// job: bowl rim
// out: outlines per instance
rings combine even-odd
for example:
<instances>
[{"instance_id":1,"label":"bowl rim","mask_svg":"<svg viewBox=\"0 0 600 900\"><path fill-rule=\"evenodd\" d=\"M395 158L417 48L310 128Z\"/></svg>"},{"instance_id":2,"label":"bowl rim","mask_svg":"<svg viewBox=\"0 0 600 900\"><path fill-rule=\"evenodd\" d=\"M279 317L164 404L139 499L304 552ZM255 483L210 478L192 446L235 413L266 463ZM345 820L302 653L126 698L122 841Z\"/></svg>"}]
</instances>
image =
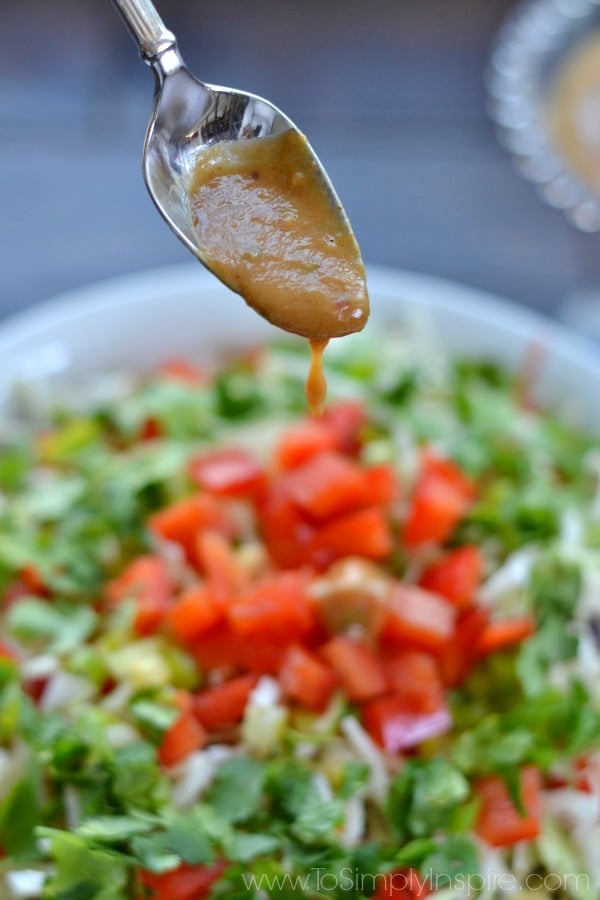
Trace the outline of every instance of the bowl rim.
<instances>
[{"instance_id":1,"label":"bowl rim","mask_svg":"<svg viewBox=\"0 0 600 900\"><path fill-rule=\"evenodd\" d=\"M211 365L224 353L239 352L244 346L259 346L283 333L266 322L194 261L112 278L61 294L0 323L0 418L17 391L33 389L35 395L46 396L92 382L96 375L151 371L167 358L202 354ZM600 405L600 356L598 345L537 311L521 307L492 293L449 280L390 267L367 266L368 283L372 301L374 334L390 325L406 323L428 353L493 360L515 372L531 372L536 384L536 398L575 426L598 432ZM228 296L241 315L231 315L221 300ZM217 315L205 314L214 307Z\"/></svg>"},{"instance_id":2,"label":"bowl rim","mask_svg":"<svg viewBox=\"0 0 600 900\"><path fill-rule=\"evenodd\" d=\"M491 292L453 280L388 266L368 265L368 286L372 296L383 295L411 301L416 308L470 319L483 328L494 328L510 332L523 340L543 341L552 351L573 359L594 371L600 381L600 354L593 342L543 313L516 303ZM213 288L220 283L195 262L191 262L148 269L102 280L61 293L0 321L0 356L19 351L19 345L43 336L47 329L59 329L65 325L72 326L92 313L114 311L125 306L142 306L145 302L156 301L171 295ZM376 302L373 306L373 320L378 320Z\"/></svg>"}]
</instances>

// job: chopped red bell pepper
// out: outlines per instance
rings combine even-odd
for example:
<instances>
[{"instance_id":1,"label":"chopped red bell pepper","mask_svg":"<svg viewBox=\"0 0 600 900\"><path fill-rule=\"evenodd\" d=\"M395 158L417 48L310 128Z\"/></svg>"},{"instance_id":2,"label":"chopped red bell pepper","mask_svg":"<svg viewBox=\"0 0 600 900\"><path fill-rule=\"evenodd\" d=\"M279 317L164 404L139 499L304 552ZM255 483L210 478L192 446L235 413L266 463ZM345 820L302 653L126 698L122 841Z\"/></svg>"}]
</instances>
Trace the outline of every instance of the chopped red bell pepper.
<instances>
[{"instance_id":1,"label":"chopped red bell pepper","mask_svg":"<svg viewBox=\"0 0 600 900\"><path fill-rule=\"evenodd\" d=\"M149 417L142 423L139 434L140 440L145 442L157 440L163 436L163 428L159 420L154 417Z\"/></svg>"},{"instance_id":2,"label":"chopped red bell pepper","mask_svg":"<svg viewBox=\"0 0 600 900\"><path fill-rule=\"evenodd\" d=\"M331 667L337 676L341 686L351 701L364 701L383 694L388 688L388 683L385 670L381 661L367 646L353 639L339 635L330 640L320 648L320 653Z\"/></svg>"},{"instance_id":3,"label":"chopped red bell pepper","mask_svg":"<svg viewBox=\"0 0 600 900\"><path fill-rule=\"evenodd\" d=\"M310 547L315 529L305 518L297 507L291 500L281 485L276 483L272 486L263 502L259 505L258 516L261 535L270 556L276 566L283 569L296 568L308 564L310 556Z\"/></svg>"},{"instance_id":4,"label":"chopped red bell pepper","mask_svg":"<svg viewBox=\"0 0 600 900\"><path fill-rule=\"evenodd\" d=\"M286 652L279 675L280 684L285 694L292 700L307 708L316 712L322 711L328 704L337 684L337 678L334 672L313 653L299 645L292 645Z\"/></svg>"},{"instance_id":5,"label":"chopped red bell pepper","mask_svg":"<svg viewBox=\"0 0 600 900\"><path fill-rule=\"evenodd\" d=\"M481 801L481 806L475 827L476 834L493 847L510 846L520 841L533 840L539 835L541 824L540 796L541 790L541 774L535 766L526 766L520 772L520 795L523 813L516 807L503 780L497 776L490 776L480 779L475 785L475 790Z\"/></svg>"},{"instance_id":6,"label":"chopped red bell pepper","mask_svg":"<svg viewBox=\"0 0 600 900\"><path fill-rule=\"evenodd\" d=\"M32 593L23 580L19 578L9 583L0 596L0 601L2 608L6 611L21 599L25 597L30 597Z\"/></svg>"},{"instance_id":7,"label":"chopped red bell pepper","mask_svg":"<svg viewBox=\"0 0 600 900\"><path fill-rule=\"evenodd\" d=\"M477 485L470 477L463 472L455 461L447 457L440 456L438 453L429 448L425 448L422 455L423 470L430 474L435 474L439 477L445 480L448 484L452 484L462 495L472 500L476 498L478 491Z\"/></svg>"},{"instance_id":8,"label":"chopped red bell pepper","mask_svg":"<svg viewBox=\"0 0 600 900\"><path fill-rule=\"evenodd\" d=\"M480 549L475 545L465 545L447 553L438 561L426 569L423 573L420 580L421 586L443 596L459 608L465 608L473 602L475 594L481 583L484 569L484 562Z\"/></svg>"},{"instance_id":9,"label":"chopped red bell pepper","mask_svg":"<svg viewBox=\"0 0 600 900\"><path fill-rule=\"evenodd\" d=\"M475 657L480 658L495 652L503 650L523 641L535 632L535 622L530 616L525 616L518 618L488 623L480 634L473 651Z\"/></svg>"},{"instance_id":10,"label":"chopped red bell pepper","mask_svg":"<svg viewBox=\"0 0 600 900\"><path fill-rule=\"evenodd\" d=\"M141 885L152 892L150 896L157 900L207 900L212 886L221 876L227 868L227 862L220 860L210 864L192 865L182 864L176 869L162 873L156 873L145 870L140 873Z\"/></svg>"},{"instance_id":11,"label":"chopped red bell pepper","mask_svg":"<svg viewBox=\"0 0 600 900\"><path fill-rule=\"evenodd\" d=\"M203 530L215 530L231 537L235 532L234 525L227 511L219 499L207 494L195 494L157 512L149 517L149 527L151 531L165 539L181 545L189 562L196 564L196 543L198 534Z\"/></svg>"},{"instance_id":12,"label":"chopped red bell pepper","mask_svg":"<svg viewBox=\"0 0 600 900\"><path fill-rule=\"evenodd\" d=\"M369 504L386 506L392 503L397 497L399 490L399 484L398 477L392 466L384 463L370 466L364 469L363 475L367 488L367 493L369 497Z\"/></svg>"},{"instance_id":13,"label":"chopped red bell pepper","mask_svg":"<svg viewBox=\"0 0 600 900\"><path fill-rule=\"evenodd\" d=\"M375 560L380 560L388 557L393 548L391 529L386 515L380 507L369 507L336 518L315 530L309 548L309 561L320 568L325 568L338 559L354 556Z\"/></svg>"},{"instance_id":14,"label":"chopped red bell pepper","mask_svg":"<svg viewBox=\"0 0 600 900\"><path fill-rule=\"evenodd\" d=\"M367 420L367 414L364 404L359 401L351 400L343 400L331 404L325 411L318 421L325 424L333 433L337 449L346 454L351 455L357 454L361 446L361 432Z\"/></svg>"},{"instance_id":15,"label":"chopped red bell pepper","mask_svg":"<svg viewBox=\"0 0 600 900\"><path fill-rule=\"evenodd\" d=\"M232 601L247 584L248 579L236 556L230 540L222 534L214 531L207 530L201 532L197 539L197 557L214 596L224 603Z\"/></svg>"},{"instance_id":16,"label":"chopped red bell pepper","mask_svg":"<svg viewBox=\"0 0 600 900\"><path fill-rule=\"evenodd\" d=\"M197 454L190 459L188 466L192 481L200 488L218 496L241 498L255 498L261 494L266 484L266 476L263 468L249 452L240 447L229 447Z\"/></svg>"},{"instance_id":17,"label":"chopped red bell pepper","mask_svg":"<svg viewBox=\"0 0 600 900\"><path fill-rule=\"evenodd\" d=\"M314 606L307 593L307 583L305 575L301 572L284 572L272 575L243 592L227 609L228 620L233 631L248 640L261 639L277 641L287 644L307 636L315 628L316 616Z\"/></svg>"},{"instance_id":18,"label":"chopped red bell pepper","mask_svg":"<svg viewBox=\"0 0 600 900\"><path fill-rule=\"evenodd\" d=\"M130 598L136 601L134 628L138 635L147 635L156 631L162 624L172 602L172 590L171 581L166 563L161 557L150 555L144 555L133 559L121 574L107 585L106 594L109 603L115 604Z\"/></svg>"},{"instance_id":19,"label":"chopped red bell pepper","mask_svg":"<svg viewBox=\"0 0 600 900\"><path fill-rule=\"evenodd\" d=\"M452 605L438 595L414 586L397 582L393 587L390 597L387 617L382 630L382 637L391 643L415 647L419 649L437 651L452 638L454 631L456 611Z\"/></svg>"},{"instance_id":20,"label":"chopped red bell pepper","mask_svg":"<svg viewBox=\"0 0 600 900\"><path fill-rule=\"evenodd\" d=\"M244 635L233 630L229 623L224 623L192 643L188 648L202 671L208 671L213 669L228 670L240 670L260 674L276 674L281 666L285 652L286 644L280 641L275 641L269 636L255 636L249 639Z\"/></svg>"},{"instance_id":21,"label":"chopped red bell pepper","mask_svg":"<svg viewBox=\"0 0 600 900\"><path fill-rule=\"evenodd\" d=\"M210 375L206 370L186 359L180 358L173 358L165 361L159 366L157 371L160 376L167 380L177 381L192 387L204 385L210 383Z\"/></svg>"},{"instance_id":22,"label":"chopped red bell pepper","mask_svg":"<svg viewBox=\"0 0 600 900\"><path fill-rule=\"evenodd\" d=\"M19 656L16 651L16 650L3 641L0 641L0 659L11 662L15 662L15 663L19 661Z\"/></svg>"},{"instance_id":23,"label":"chopped red bell pepper","mask_svg":"<svg viewBox=\"0 0 600 900\"><path fill-rule=\"evenodd\" d=\"M203 584L198 584L187 589L178 597L168 612L167 620L174 634L181 643L190 644L200 637L213 630L218 623L224 618L223 606L207 586Z\"/></svg>"},{"instance_id":24,"label":"chopped red bell pepper","mask_svg":"<svg viewBox=\"0 0 600 900\"><path fill-rule=\"evenodd\" d=\"M336 451L325 451L312 457L292 471L283 476L286 493L292 500L310 519L321 522L336 516L365 506L370 502L367 485L363 471L358 464Z\"/></svg>"},{"instance_id":25,"label":"chopped red bell pepper","mask_svg":"<svg viewBox=\"0 0 600 900\"><path fill-rule=\"evenodd\" d=\"M459 522L470 508L476 495L476 487L452 461L425 453L422 468L414 489L409 511L404 527L404 541L408 547L414 548L430 542L444 542L452 533Z\"/></svg>"},{"instance_id":26,"label":"chopped red bell pepper","mask_svg":"<svg viewBox=\"0 0 600 900\"><path fill-rule=\"evenodd\" d=\"M240 667L239 654L239 640L226 621L218 625L213 630L194 641L188 648L202 671L208 671L214 669L235 669Z\"/></svg>"},{"instance_id":27,"label":"chopped red bell pepper","mask_svg":"<svg viewBox=\"0 0 600 900\"><path fill-rule=\"evenodd\" d=\"M26 586L30 594L42 597L48 596L49 592L38 569L33 565L26 565L20 570L19 575L20 579Z\"/></svg>"},{"instance_id":28,"label":"chopped red bell pepper","mask_svg":"<svg viewBox=\"0 0 600 900\"><path fill-rule=\"evenodd\" d=\"M469 674L476 662L475 650L478 641L489 620L489 612L481 606L475 606L466 609L459 614L453 639L443 646L438 654L438 662L443 683L447 687L456 687L462 683Z\"/></svg>"},{"instance_id":29,"label":"chopped red bell pepper","mask_svg":"<svg viewBox=\"0 0 600 900\"><path fill-rule=\"evenodd\" d=\"M172 767L183 761L193 752L202 748L207 742L206 733L194 715L192 711L184 711L165 733L157 752L159 762L166 767Z\"/></svg>"},{"instance_id":30,"label":"chopped red bell pepper","mask_svg":"<svg viewBox=\"0 0 600 900\"><path fill-rule=\"evenodd\" d=\"M284 471L293 469L301 465L313 457L324 451L336 449L336 440L333 431L325 424L314 419L307 419L291 426L282 434L276 449L276 459L278 468Z\"/></svg>"},{"instance_id":31,"label":"chopped red bell pepper","mask_svg":"<svg viewBox=\"0 0 600 900\"><path fill-rule=\"evenodd\" d=\"M207 731L212 732L237 723L242 719L248 700L249 696L257 681L257 677L253 675L240 675L220 684L211 686L196 694L193 699L193 712L200 723Z\"/></svg>"},{"instance_id":32,"label":"chopped red bell pepper","mask_svg":"<svg viewBox=\"0 0 600 900\"><path fill-rule=\"evenodd\" d=\"M362 707L362 723L374 741L390 753L397 753L416 746L423 742L448 731L451 726L451 718L448 708L444 705L432 712L417 712L410 710L405 695L392 694L371 700Z\"/></svg>"},{"instance_id":33,"label":"chopped red bell pepper","mask_svg":"<svg viewBox=\"0 0 600 900\"><path fill-rule=\"evenodd\" d=\"M445 693L436 662L430 654L417 650L407 649L397 651L390 655L385 662L385 667L388 681L392 690L400 697L404 699L407 709L416 713L431 713L445 706Z\"/></svg>"},{"instance_id":34,"label":"chopped red bell pepper","mask_svg":"<svg viewBox=\"0 0 600 900\"><path fill-rule=\"evenodd\" d=\"M238 634L239 643L237 657L239 666L245 671L258 674L277 674L281 667L288 643L284 641L278 642L269 637L260 637L248 639Z\"/></svg>"}]
</instances>

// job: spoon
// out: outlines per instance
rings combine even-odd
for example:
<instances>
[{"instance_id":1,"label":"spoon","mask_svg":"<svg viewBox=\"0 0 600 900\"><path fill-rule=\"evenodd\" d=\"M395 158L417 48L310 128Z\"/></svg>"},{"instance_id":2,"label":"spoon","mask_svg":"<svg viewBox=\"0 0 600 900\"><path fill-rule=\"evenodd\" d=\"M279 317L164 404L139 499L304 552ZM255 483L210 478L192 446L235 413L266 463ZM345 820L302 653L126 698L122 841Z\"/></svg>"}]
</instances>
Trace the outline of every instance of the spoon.
<instances>
[{"instance_id":1,"label":"spoon","mask_svg":"<svg viewBox=\"0 0 600 900\"><path fill-rule=\"evenodd\" d=\"M368 315L368 301L362 259L347 216L322 165L295 124L273 104L253 94L206 84L194 77L186 67L178 50L175 36L165 26L150 0L112 0L139 46L142 59L153 69L156 85L154 109L147 130L143 152L143 173L148 190L161 215L187 248L209 269L273 324L315 340L323 340L362 329ZM248 287L248 278L236 278L237 272L225 271L219 259L203 245L199 237L190 198L195 173L203 159L209 159L220 143L243 150L258 143L257 139L279 137L297 136L302 142L304 164L316 186L321 208L312 210L315 222L323 222L323 210L328 214L332 227L323 240L323 246L337 245L336 255L324 260L327 278L322 285L318 284L309 265L295 259L291 268L288 260L275 258L271 269L272 279L279 278L279 293L265 301L265 279L254 294ZM225 245L237 226L225 222ZM233 204L236 218L242 204ZM276 247L279 234L275 234L271 244ZM286 243L300 246L295 238ZM293 278L291 282L285 283L286 274ZM208 226L213 224L207 211Z\"/></svg>"}]
</instances>

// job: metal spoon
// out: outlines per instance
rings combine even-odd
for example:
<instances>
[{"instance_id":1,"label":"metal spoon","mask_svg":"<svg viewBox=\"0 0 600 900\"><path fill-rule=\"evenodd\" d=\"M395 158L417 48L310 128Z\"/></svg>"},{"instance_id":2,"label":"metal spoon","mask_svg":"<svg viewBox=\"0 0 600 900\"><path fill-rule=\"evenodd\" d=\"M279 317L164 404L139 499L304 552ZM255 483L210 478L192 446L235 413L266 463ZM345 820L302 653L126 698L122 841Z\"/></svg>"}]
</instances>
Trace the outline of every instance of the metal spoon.
<instances>
[{"instance_id":1,"label":"metal spoon","mask_svg":"<svg viewBox=\"0 0 600 900\"><path fill-rule=\"evenodd\" d=\"M215 271L200 247L194 230L189 199L189 186L199 157L205 149L219 141L238 141L275 135L291 129L299 132L293 122L270 102L252 94L206 84L194 77L186 67L178 51L175 37L165 26L150 0L113 0L139 46L142 58L153 69L156 83L155 104L146 135L143 152L143 171L146 184L154 203L170 227L191 252L210 270ZM325 171L311 148L325 194L329 199L342 228L354 239L349 221ZM355 330L363 325L362 321L348 330Z\"/></svg>"}]
</instances>

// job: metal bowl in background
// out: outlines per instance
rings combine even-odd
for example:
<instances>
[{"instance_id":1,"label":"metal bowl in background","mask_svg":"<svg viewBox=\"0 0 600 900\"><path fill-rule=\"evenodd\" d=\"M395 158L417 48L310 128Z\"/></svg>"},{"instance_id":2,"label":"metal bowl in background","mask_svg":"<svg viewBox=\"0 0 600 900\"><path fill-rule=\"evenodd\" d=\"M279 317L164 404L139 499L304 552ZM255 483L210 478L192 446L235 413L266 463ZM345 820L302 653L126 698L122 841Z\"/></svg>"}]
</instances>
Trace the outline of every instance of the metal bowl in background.
<instances>
[{"instance_id":1,"label":"metal bowl in background","mask_svg":"<svg viewBox=\"0 0 600 900\"><path fill-rule=\"evenodd\" d=\"M527 0L516 7L500 30L492 55L488 75L489 106L491 114L497 125L501 141L510 151L520 172L537 187L540 194L548 204L563 211L569 221L581 231L591 233L600 231L600 193L595 193L576 173L558 150L548 128L546 111L549 93L556 73L571 51L595 29L600 30L600 0Z\"/></svg>"}]
</instances>

